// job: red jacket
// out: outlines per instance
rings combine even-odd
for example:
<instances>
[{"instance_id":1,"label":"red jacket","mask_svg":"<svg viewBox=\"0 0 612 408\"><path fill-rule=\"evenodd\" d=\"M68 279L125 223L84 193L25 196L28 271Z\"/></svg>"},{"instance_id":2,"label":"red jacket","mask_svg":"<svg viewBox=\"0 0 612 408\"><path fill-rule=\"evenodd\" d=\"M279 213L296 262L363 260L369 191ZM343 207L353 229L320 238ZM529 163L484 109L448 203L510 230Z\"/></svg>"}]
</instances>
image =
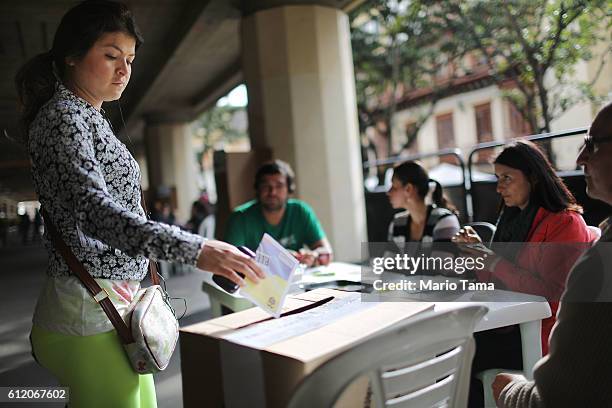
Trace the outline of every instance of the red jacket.
<instances>
[{"instance_id":1,"label":"red jacket","mask_svg":"<svg viewBox=\"0 0 612 408\"><path fill-rule=\"evenodd\" d=\"M480 281L497 281L502 283L508 290L542 296L548 299L560 299L565 287L567 277L572 267L580 255L587 249L587 245L565 246L527 245L518 252L515 264L502 258L494 267L492 271L481 271L476 273ZM575 211L567 210L555 213L542 208L537 212L527 238L526 242L539 243L587 243L591 242L596 238L589 230L581 215ZM548 352L548 338L555 321L555 317L558 306L558 301L550 301L552 316L542 321L542 348L545 356Z\"/></svg>"}]
</instances>

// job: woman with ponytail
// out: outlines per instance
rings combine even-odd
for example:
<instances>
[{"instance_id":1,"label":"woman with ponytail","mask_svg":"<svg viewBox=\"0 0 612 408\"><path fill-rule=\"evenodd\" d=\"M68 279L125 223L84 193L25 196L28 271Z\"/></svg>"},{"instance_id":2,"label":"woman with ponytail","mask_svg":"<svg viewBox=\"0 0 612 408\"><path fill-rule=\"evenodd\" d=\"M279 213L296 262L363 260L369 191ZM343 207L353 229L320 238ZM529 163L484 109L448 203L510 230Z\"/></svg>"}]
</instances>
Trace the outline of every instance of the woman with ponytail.
<instances>
[{"instance_id":1,"label":"woman with ponytail","mask_svg":"<svg viewBox=\"0 0 612 408\"><path fill-rule=\"evenodd\" d=\"M437 242L449 241L459 231L460 225L456 214L456 210L448 201L444 195L440 183L429 178L427 171L417 162L409 161L400 164L394 168L391 187L387 193L391 206L395 209L402 209L407 210L397 214L389 227L389 233L388 240L400 245L410 241ZM426 199L432 186L434 189L432 195L431 204L427 204Z\"/></svg>"},{"instance_id":2,"label":"woman with ponytail","mask_svg":"<svg viewBox=\"0 0 612 408\"><path fill-rule=\"evenodd\" d=\"M72 252L107 294L120 314L124 314L147 273L149 259L185 263L226 277L240 285L244 284L242 276L256 282L264 276L256 263L229 244L203 238L168 225L148 220L141 205L140 172L138 165L125 146L116 137L101 108L103 103L118 100L129 82L136 51L142 43L142 37L128 8L120 3L103 0L86 0L71 8L60 22L50 51L35 57L22 67L15 78L21 105L24 138L31 158L34 184L45 214L45 222L53 225ZM37 302L31 335L33 353L38 362L57 377L61 385L70 388L70 407L111 407L116 408L157 407L152 375L139 375L131 368L118 336L106 314L68 267L50 239L47 227L44 239L49 255L48 278Z\"/></svg>"}]
</instances>

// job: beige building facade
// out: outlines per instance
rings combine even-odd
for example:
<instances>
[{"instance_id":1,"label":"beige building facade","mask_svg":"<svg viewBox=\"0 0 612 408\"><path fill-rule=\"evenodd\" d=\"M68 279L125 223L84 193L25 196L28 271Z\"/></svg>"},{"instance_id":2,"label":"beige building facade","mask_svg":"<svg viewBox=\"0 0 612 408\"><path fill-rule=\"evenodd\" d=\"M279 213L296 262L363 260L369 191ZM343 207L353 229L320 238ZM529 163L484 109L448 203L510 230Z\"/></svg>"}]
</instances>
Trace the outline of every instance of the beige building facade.
<instances>
[{"instance_id":1,"label":"beige building facade","mask_svg":"<svg viewBox=\"0 0 612 408\"><path fill-rule=\"evenodd\" d=\"M467 153L476 144L489 141L502 141L533 133L510 102L503 95L503 91L494 83L485 86L455 94L440 100L436 103L433 113L426 121L419 131L415 143L407 153L415 153L434 152L446 147L458 147ZM580 101L553 120L551 124L551 131L556 132L589 126L598 108L588 101ZM575 168L575 160L577 151L582 142L581 137L577 136L553 141L552 145L557 169L564 170ZM407 130L422 111L423 106L414 106L408 109L398 110L393 119L393 129L394 151L398 152L407 139ZM612 65L609 56L593 86L596 95L612 100ZM582 61L576 65L573 79L590 83L599 71L600 57L587 62ZM600 54L606 51L605 44L600 44L594 51ZM554 80L548 77L548 83L554 86ZM566 92L574 92L570 88Z\"/></svg>"}]
</instances>

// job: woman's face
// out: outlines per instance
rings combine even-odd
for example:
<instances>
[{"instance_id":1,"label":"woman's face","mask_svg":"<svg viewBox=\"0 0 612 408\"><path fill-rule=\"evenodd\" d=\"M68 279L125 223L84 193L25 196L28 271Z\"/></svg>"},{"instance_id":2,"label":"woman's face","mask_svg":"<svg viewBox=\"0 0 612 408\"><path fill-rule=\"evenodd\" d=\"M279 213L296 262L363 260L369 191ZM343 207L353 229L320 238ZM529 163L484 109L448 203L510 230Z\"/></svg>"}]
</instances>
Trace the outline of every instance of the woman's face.
<instances>
[{"instance_id":1,"label":"woman's face","mask_svg":"<svg viewBox=\"0 0 612 408\"><path fill-rule=\"evenodd\" d=\"M406 208L406 202L410 199L411 195L410 192L412 189L410 184L403 185L397 178L393 177L391 186L387 193L391 206L395 209Z\"/></svg>"},{"instance_id":2,"label":"woman's face","mask_svg":"<svg viewBox=\"0 0 612 408\"><path fill-rule=\"evenodd\" d=\"M498 179L497 186L497 191L502 197L506 206L511 207L518 207L523 210L528 205L531 189L531 185L524 173L520 170L501 164L496 163L494 166L496 175Z\"/></svg>"},{"instance_id":3,"label":"woman's face","mask_svg":"<svg viewBox=\"0 0 612 408\"><path fill-rule=\"evenodd\" d=\"M100 109L103 102L116 100L120 98L129 81L131 73L131 65L135 57L135 39L129 35L122 32L104 33L93 45L84 57L77 59L67 58L67 87L93 105L96 109Z\"/></svg>"}]
</instances>

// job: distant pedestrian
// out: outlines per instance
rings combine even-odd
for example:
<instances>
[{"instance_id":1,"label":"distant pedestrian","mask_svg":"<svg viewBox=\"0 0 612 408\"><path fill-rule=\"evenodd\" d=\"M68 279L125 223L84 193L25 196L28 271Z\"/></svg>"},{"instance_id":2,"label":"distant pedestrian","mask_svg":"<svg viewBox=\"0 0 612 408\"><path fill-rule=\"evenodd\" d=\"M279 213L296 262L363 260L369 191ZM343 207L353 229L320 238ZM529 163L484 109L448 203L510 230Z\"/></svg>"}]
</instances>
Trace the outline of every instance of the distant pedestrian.
<instances>
[{"instance_id":1,"label":"distant pedestrian","mask_svg":"<svg viewBox=\"0 0 612 408\"><path fill-rule=\"evenodd\" d=\"M32 234L32 239L37 242L40 241L41 235L41 229L43 225L43 222L42 217L39 210L37 209L36 208L35 213L34 220L32 225L33 229Z\"/></svg>"},{"instance_id":2,"label":"distant pedestrian","mask_svg":"<svg viewBox=\"0 0 612 408\"><path fill-rule=\"evenodd\" d=\"M29 236L30 232L31 220L26 211L18 216L19 220L18 229L22 244L25 245L29 242Z\"/></svg>"}]
</instances>

